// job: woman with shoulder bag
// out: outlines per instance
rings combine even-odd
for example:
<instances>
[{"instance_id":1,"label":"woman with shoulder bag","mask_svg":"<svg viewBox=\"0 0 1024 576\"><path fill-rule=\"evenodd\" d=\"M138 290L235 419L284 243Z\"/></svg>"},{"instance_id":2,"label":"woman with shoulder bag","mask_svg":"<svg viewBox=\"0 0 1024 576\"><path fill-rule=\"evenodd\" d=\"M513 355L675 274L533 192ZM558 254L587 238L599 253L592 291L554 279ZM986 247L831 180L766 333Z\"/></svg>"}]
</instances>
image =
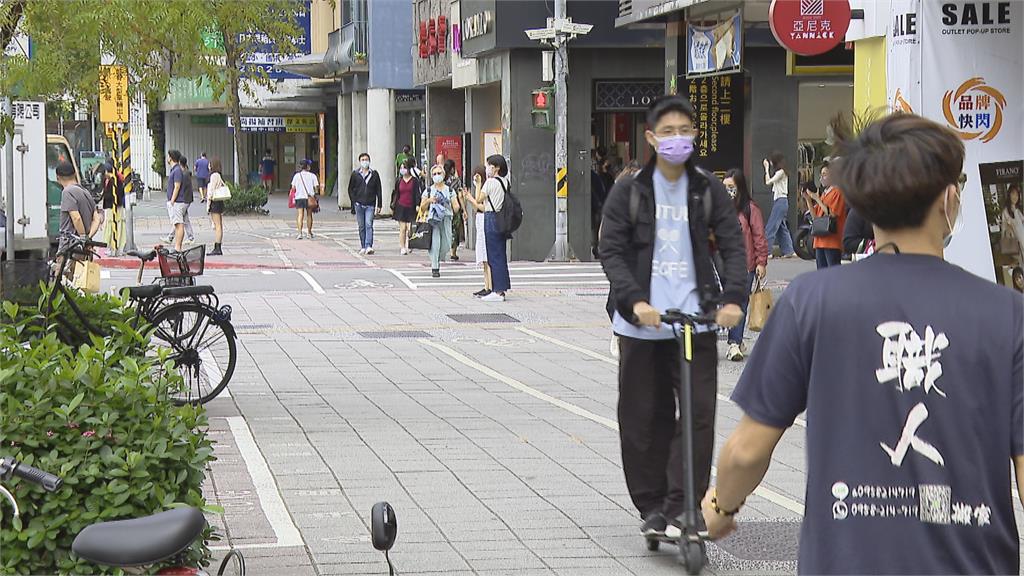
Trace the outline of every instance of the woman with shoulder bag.
<instances>
[{"instance_id":1,"label":"woman with shoulder bag","mask_svg":"<svg viewBox=\"0 0 1024 576\"><path fill-rule=\"evenodd\" d=\"M214 157L209 163L210 175L207 191L209 199L208 209L215 231L215 242L214 249L207 254L211 255L222 255L224 201L231 198L231 192L222 177L222 163L218 157Z\"/></svg>"},{"instance_id":2,"label":"woman with shoulder bag","mask_svg":"<svg viewBox=\"0 0 1024 576\"><path fill-rule=\"evenodd\" d=\"M414 176L412 172L414 161L411 157L405 159L400 166L399 174L392 197L391 204L394 219L399 222L400 250L400 255L406 255L410 253L409 242L411 227L417 216L417 207L420 203L422 196L422 188L419 179Z\"/></svg>"},{"instance_id":3,"label":"woman with shoulder bag","mask_svg":"<svg viewBox=\"0 0 1024 576\"><path fill-rule=\"evenodd\" d=\"M308 238L313 239L313 215L318 208L318 202L317 195L319 187L318 177L310 171L312 163L309 159L303 159L301 163L301 170L294 175L291 184L295 191L294 201L297 213L296 220L298 232L298 239L304 239L303 226L304 216L308 221Z\"/></svg>"},{"instance_id":4,"label":"woman with shoulder bag","mask_svg":"<svg viewBox=\"0 0 1024 576\"><path fill-rule=\"evenodd\" d=\"M769 250L768 241L766 235L763 215L759 208L752 200L750 191L745 177L742 171L737 168L728 171L723 182L727 191L734 202L745 243L747 258L748 279L746 284L748 297L756 280L759 283L765 279ZM739 323L729 331L726 358L732 361L740 361L744 359L746 352L743 340L747 316L747 306L743 306L744 314Z\"/></svg>"},{"instance_id":5,"label":"woman with shoulder bag","mask_svg":"<svg viewBox=\"0 0 1024 576\"><path fill-rule=\"evenodd\" d=\"M432 186L424 193L420 206L421 210L428 213L428 221L433 228L429 253L432 267L432 277L440 278L440 262L447 257L452 241L452 220L455 210L459 208L459 203L453 192L445 183L445 175L443 166L435 165L431 169Z\"/></svg>"},{"instance_id":6,"label":"woman with shoulder bag","mask_svg":"<svg viewBox=\"0 0 1024 576\"><path fill-rule=\"evenodd\" d=\"M816 194L808 191L804 192L808 209L812 212L813 217L811 233L814 237L813 244L815 250L817 269L821 269L841 265L843 242L843 234L847 212L846 202L840 190L832 186L829 167L827 163L821 167L820 178L822 193Z\"/></svg>"},{"instance_id":7,"label":"woman with shoulder bag","mask_svg":"<svg viewBox=\"0 0 1024 576\"><path fill-rule=\"evenodd\" d=\"M451 252L450 257L452 261L459 261L458 252L459 245L466 241L466 228L464 206L460 204L454 213L452 223L453 228L452 233ZM443 165L445 173L445 182L453 194L455 198L461 198L463 194L464 186L460 177L456 172L456 165L453 159L446 159Z\"/></svg>"}]
</instances>

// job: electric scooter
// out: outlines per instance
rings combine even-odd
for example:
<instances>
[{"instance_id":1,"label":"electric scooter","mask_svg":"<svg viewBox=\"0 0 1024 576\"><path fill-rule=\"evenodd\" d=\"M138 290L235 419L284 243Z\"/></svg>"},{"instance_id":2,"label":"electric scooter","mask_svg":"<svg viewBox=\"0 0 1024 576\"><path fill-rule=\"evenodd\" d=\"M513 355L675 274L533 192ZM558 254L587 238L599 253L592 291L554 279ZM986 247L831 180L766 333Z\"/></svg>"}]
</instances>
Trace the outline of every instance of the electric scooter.
<instances>
[{"instance_id":1,"label":"electric scooter","mask_svg":"<svg viewBox=\"0 0 1024 576\"><path fill-rule=\"evenodd\" d=\"M697 515L701 513L698 507L698 499L695 493L692 382L691 377L691 366L693 355L693 336L697 325L713 326L715 319L712 315L688 314L676 309L670 309L661 315L661 322L671 326L681 350L681 367L679 411L682 431L683 463L685 467L684 490L684 511L678 519L681 529L681 535L679 539L657 536L646 536L647 546L650 551L658 550L662 542L678 545L678 559L689 575L699 575L707 563L705 542L706 533L701 534Z\"/></svg>"}]
</instances>

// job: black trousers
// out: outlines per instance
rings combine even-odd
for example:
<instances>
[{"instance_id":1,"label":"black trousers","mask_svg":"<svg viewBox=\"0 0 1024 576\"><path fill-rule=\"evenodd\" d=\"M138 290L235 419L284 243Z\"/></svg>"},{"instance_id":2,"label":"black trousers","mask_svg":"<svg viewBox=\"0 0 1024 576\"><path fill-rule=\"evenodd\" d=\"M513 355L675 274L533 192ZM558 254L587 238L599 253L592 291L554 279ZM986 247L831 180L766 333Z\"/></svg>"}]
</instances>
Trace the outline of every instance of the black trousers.
<instances>
[{"instance_id":1,"label":"black trousers","mask_svg":"<svg viewBox=\"0 0 1024 576\"><path fill-rule=\"evenodd\" d=\"M628 489L634 504L643 517L655 512L663 512L669 520L680 515L684 508L685 483L681 426L676 417L681 374L681 350L676 339L652 341L621 337L620 342L620 358L618 414L623 465ZM694 426L695 500L699 510L700 502L708 488L714 443L717 384L717 334L710 332L693 336L694 358L691 367Z\"/></svg>"}]
</instances>

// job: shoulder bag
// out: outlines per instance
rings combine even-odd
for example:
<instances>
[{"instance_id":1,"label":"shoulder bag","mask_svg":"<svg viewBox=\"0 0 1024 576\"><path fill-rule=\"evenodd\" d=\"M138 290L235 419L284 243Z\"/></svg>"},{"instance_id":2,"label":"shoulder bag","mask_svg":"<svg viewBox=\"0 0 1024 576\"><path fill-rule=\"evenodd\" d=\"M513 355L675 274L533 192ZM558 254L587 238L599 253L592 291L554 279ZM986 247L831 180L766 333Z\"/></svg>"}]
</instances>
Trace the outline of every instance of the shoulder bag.
<instances>
[{"instance_id":1,"label":"shoulder bag","mask_svg":"<svg viewBox=\"0 0 1024 576\"><path fill-rule=\"evenodd\" d=\"M306 184L306 179L300 174L299 178L306 193L307 197L307 208L315 213L319 211L319 203L315 189L311 194Z\"/></svg>"}]
</instances>

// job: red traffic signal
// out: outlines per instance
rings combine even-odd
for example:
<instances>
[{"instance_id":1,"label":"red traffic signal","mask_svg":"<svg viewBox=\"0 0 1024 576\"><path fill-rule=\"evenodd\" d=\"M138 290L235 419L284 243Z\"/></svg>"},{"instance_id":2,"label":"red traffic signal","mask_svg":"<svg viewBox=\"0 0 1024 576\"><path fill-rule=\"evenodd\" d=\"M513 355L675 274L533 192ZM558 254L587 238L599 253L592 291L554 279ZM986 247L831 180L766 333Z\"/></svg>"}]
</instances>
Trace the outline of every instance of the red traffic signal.
<instances>
[{"instance_id":1,"label":"red traffic signal","mask_svg":"<svg viewBox=\"0 0 1024 576\"><path fill-rule=\"evenodd\" d=\"M544 88L532 91L533 103L533 108L536 110L543 110L550 109L552 102L552 90L549 88Z\"/></svg>"}]
</instances>

